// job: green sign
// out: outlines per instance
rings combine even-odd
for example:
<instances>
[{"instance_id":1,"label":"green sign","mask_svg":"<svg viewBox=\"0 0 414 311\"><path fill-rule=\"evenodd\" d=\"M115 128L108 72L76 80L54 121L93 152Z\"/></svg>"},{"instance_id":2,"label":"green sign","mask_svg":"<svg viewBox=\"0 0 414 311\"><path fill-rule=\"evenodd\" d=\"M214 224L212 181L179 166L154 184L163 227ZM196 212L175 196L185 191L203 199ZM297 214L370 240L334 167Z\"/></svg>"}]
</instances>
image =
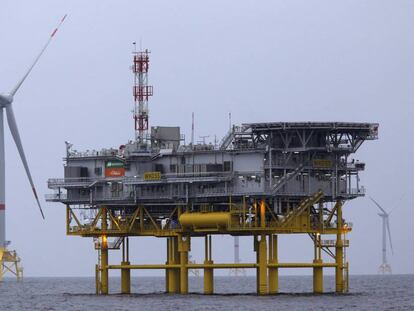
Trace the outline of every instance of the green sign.
<instances>
[{"instance_id":1,"label":"green sign","mask_svg":"<svg viewBox=\"0 0 414 311\"><path fill-rule=\"evenodd\" d=\"M124 168L124 163L122 161L118 161L114 160L116 161L107 161L106 164L106 168Z\"/></svg>"}]
</instances>

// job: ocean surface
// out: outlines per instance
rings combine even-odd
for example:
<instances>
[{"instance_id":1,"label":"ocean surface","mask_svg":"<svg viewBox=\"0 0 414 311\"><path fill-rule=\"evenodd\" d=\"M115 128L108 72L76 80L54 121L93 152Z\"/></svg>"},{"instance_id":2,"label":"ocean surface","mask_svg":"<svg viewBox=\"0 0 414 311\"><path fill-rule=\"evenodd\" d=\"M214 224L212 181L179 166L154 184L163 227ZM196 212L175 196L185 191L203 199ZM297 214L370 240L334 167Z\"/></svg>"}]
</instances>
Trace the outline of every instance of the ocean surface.
<instances>
[{"instance_id":1,"label":"ocean surface","mask_svg":"<svg viewBox=\"0 0 414 311\"><path fill-rule=\"evenodd\" d=\"M110 296L95 296L94 278L26 278L21 282L17 283L14 279L5 279L0 285L0 310L101 310L177 310L288 310L414 310L414 275L390 275L388 276L350 276L350 293L339 295L333 293L334 287L334 276L324 276L324 283L326 294L318 295L312 294L312 276L283 276L279 277L280 294L272 296L256 296L255 291L255 277L215 277L215 295L207 296L202 295L203 283L202 277L190 277L190 295L164 294L164 277L132 277L132 295L120 295L120 278L110 278Z\"/></svg>"}]
</instances>

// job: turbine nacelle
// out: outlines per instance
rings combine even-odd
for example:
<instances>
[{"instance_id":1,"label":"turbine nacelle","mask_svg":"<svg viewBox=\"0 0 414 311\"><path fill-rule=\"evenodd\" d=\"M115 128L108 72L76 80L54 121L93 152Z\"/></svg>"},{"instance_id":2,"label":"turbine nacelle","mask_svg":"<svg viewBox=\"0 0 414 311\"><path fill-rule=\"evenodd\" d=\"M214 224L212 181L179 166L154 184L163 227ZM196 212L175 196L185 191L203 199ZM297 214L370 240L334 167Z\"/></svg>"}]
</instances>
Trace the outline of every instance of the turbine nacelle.
<instances>
[{"instance_id":1,"label":"turbine nacelle","mask_svg":"<svg viewBox=\"0 0 414 311\"><path fill-rule=\"evenodd\" d=\"M0 108L4 108L8 105L9 105L13 102L14 96L9 93L0 93Z\"/></svg>"}]
</instances>

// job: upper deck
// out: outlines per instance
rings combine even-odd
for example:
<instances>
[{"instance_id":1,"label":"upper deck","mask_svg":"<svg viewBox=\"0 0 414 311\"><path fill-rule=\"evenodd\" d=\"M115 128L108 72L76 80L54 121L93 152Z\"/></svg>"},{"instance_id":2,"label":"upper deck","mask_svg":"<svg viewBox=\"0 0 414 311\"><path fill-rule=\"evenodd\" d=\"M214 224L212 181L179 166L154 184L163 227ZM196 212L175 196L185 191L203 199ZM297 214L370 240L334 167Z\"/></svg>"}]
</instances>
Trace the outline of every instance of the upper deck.
<instances>
[{"instance_id":1,"label":"upper deck","mask_svg":"<svg viewBox=\"0 0 414 311\"><path fill-rule=\"evenodd\" d=\"M264 196L268 198L296 202L320 190L324 192L323 201L334 201L339 198L346 200L364 195L364 188L360 185L358 173L365 169L365 164L349 157L354 154L364 141L378 139L378 123L314 122L271 122L269 123L251 123L233 127L223 139L220 145L207 144L189 145L180 145L179 128L158 128L156 140L142 146L133 141L116 148L78 152L68 148L67 153L64 178L50 179L48 185L57 192L47 200L72 204L130 204L160 202L172 204L177 201L223 201L227 197L240 198L244 196ZM168 139L163 140L161 133L168 133Z\"/></svg>"}]
</instances>

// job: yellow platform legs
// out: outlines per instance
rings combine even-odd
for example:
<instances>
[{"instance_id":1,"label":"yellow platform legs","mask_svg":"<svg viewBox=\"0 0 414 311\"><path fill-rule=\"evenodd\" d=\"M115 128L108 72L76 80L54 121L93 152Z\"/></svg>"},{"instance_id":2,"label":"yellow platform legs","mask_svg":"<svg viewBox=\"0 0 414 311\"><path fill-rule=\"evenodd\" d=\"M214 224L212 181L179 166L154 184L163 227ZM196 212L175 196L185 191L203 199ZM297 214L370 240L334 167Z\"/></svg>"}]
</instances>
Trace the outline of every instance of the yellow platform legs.
<instances>
[{"instance_id":1,"label":"yellow platform legs","mask_svg":"<svg viewBox=\"0 0 414 311\"><path fill-rule=\"evenodd\" d=\"M119 269L121 273L121 293L126 294L131 293L131 269L165 269L166 277L165 288L167 293L189 294L189 269L200 269L204 271L204 294L214 294L214 269L256 269L257 289L257 295L277 294L279 289L278 273L280 268L309 268L313 270L313 292L318 294L323 293L323 268L335 268L335 292L344 293L348 288L348 265L345 258L345 247L349 245L344 236L348 229L342 218L342 202L338 200L326 221L323 216L323 205L321 204L319 210L319 221L313 222L320 225L308 228L314 244L314 259L312 263L280 263L278 259L278 236L275 231L265 230L269 224L279 220L266 218L266 203L262 199L259 204L255 201L253 205L254 210L256 229L253 233L254 249L256 253L256 261L252 263L214 263L212 256L212 238L211 231L201 232L193 235L197 237L203 236L205 244L205 257L203 263L189 262L189 253L191 249L191 236L183 231L165 233L172 234L163 236L167 239L167 251L166 262L161 264L139 265L129 263L129 244L128 237L113 234L114 227L120 225L114 217L113 212L104 207L101 208L93 225L100 224L95 235L99 237L99 260L96 269L96 294L109 294L108 275L109 269ZM117 249L122 245L122 261L120 265L108 265L108 250ZM322 251L329 247L335 247L335 254L328 250L326 251L334 257L335 262L322 262ZM332 240L321 240L321 234L336 234L336 242ZM0 249L0 262L3 263L10 252L6 252ZM310 214L305 217L298 218L301 224L309 225ZM336 215L337 227L325 226ZM134 218L139 220L140 227L143 228L143 214L140 209L140 217ZM4 263L0 268L0 279L4 273ZM113 242L107 242L108 234L110 239L119 238ZM236 227L240 230L244 230L244 227ZM242 234L236 231L232 234Z\"/></svg>"},{"instance_id":2,"label":"yellow platform legs","mask_svg":"<svg viewBox=\"0 0 414 311\"><path fill-rule=\"evenodd\" d=\"M189 236L185 236L179 235L178 238L178 251L180 255L180 293L183 294L188 294L188 266L187 268L188 262L188 254L190 250L190 238Z\"/></svg>"},{"instance_id":3,"label":"yellow platform legs","mask_svg":"<svg viewBox=\"0 0 414 311\"><path fill-rule=\"evenodd\" d=\"M180 270L178 269L168 268L166 274L166 287L167 285L166 291L169 293L180 293ZM167 240L167 263L172 265L179 264L180 256L178 250L178 237L168 237Z\"/></svg>"},{"instance_id":4,"label":"yellow platform legs","mask_svg":"<svg viewBox=\"0 0 414 311\"><path fill-rule=\"evenodd\" d=\"M103 207L102 212L101 225L103 234L101 238L100 257L100 284L99 288L101 294L108 294L109 292L109 287L108 264L108 247L107 236L105 235L107 228L108 224L107 223L107 209Z\"/></svg>"},{"instance_id":5,"label":"yellow platform legs","mask_svg":"<svg viewBox=\"0 0 414 311\"><path fill-rule=\"evenodd\" d=\"M313 292L319 294L323 293L323 267L321 266L314 266L313 269ZM322 256L321 251L322 253L321 244L321 238L320 234L316 234L314 240L314 259L313 263L318 264L322 264Z\"/></svg>"},{"instance_id":6,"label":"yellow platform legs","mask_svg":"<svg viewBox=\"0 0 414 311\"><path fill-rule=\"evenodd\" d=\"M0 282L2 281L4 276L8 273L10 273L14 275L18 281L22 280L23 276L23 268L20 263L20 258L17 254L16 251L10 251L5 248L0 248Z\"/></svg>"},{"instance_id":7,"label":"yellow platform legs","mask_svg":"<svg viewBox=\"0 0 414 311\"><path fill-rule=\"evenodd\" d=\"M213 294L214 290L214 272L213 268L204 268L204 294ZM211 235L206 235L205 238L205 259L204 264L213 264L212 255L212 239Z\"/></svg>"},{"instance_id":8,"label":"yellow platform legs","mask_svg":"<svg viewBox=\"0 0 414 311\"><path fill-rule=\"evenodd\" d=\"M127 267L130 265L129 258L129 238L124 238L122 245L122 258L121 267L122 265L121 272L121 293L124 294L130 294L131 290L131 281L130 272L131 270Z\"/></svg>"},{"instance_id":9,"label":"yellow platform legs","mask_svg":"<svg viewBox=\"0 0 414 311\"><path fill-rule=\"evenodd\" d=\"M336 279L336 293L342 293L345 291L344 284L344 277L343 279L344 271L344 248L342 236L343 221L342 220L342 202L337 201L336 206L337 204L337 236L335 250L336 250L335 255L336 269L335 273Z\"/></svg>"},{"instance_id":10,"label":"yellow platform legs","mask_svg":"<svg viewBox=\"0 0 414 311\"><path fill-rule=\"evenodd\" d=\"M257 261L256 260L257 266L256 270L257 286L257 293L260 295L264 295L268 293L268 288L267 284L268 278L267 271L268 273L267 260L267 243L265 234L259 236L255 236L254 241L255 248Z\"/></svg>"},{"instance_id":11,"label":"yellow platform legs","mask_svg":"<svg viewBox=\"0 0 414 311\"><path fill-rule=\"evenodd\" d=\"M269 235L269 264L277 264L278 262L278 239L277 235ZM268 278L269 286L269 294L274 294L278 293L278 268L274 267L269 267L269 280Z\"/></svg>"}]
</instances>

